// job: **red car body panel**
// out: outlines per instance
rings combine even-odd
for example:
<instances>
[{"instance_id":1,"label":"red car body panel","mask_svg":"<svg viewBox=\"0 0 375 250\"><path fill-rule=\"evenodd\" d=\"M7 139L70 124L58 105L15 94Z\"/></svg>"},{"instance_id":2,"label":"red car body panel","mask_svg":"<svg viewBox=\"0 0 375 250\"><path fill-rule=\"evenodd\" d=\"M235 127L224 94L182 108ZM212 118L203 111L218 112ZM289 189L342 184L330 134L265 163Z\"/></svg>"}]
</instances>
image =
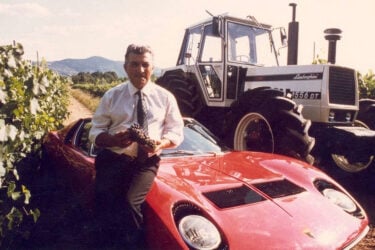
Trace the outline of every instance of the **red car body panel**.
<instances>
[{"instance_id":1,"label":"red car body panel","mask_svg":"<svg viewBox=\"0 0 375 250\"><path fill-rule=\"evenodd\" d=\"M230 153L222 156L210 157L204 157L200 159L190 158L179 160L172 159L163 161L163 167L159 171L157 180L147 199L148 205L155 211L166 211L166 214L158 212L158 216L164 221L170 221L170 226L174 225L171 208L176 200L192 200L203 207L209 216L215 219L218 225L226 225L220 228L226 236L232 249L248 249L280 247L281 246L285 249L309 249L319 247L323 249L332 249L344 247L355 238L357 234L365 229L367 225L367 220L360 221L356 218L349 216L342 210L338 211L336 207L332 207L330 202L320 194L312 184L311 179L324 176L314 168L300 162L296 163L306 172L299 179L302 187L309 187L308 192L273 200L269 200L228 209L220 209L208 201L200 192L205 192L231 186L238 186L239 181L250 185L255 182L272 180L288 177L272 170L272 165L276 164L280 168L290 168L290 159L281 157L276 163L273 155L266 155L259 153L242 152L240 153ZM185 175L176 179L176 168L180 173L184 171ZM240 165L245 165L250 168L241 171ZM175 238L180 238L176 229ZM254 163L249 166L248 161L252 161ZM292 176L297 174L291 172Z\"/></svg>"},{"instance_id":2,"label":"red car body panel","mask_svg":"<svg viewBox=\"0 0 375 250\"><path fill-rule=\"evenodd\" d=\"M227 152L219 154L210 153L200 156L164 157L162 159L157 177L147 197L144 211L146 224L146 239L151 249L189 249L178 232L173 212L173 208L180 202L189 202L201 210L203 214L216 225L230 249L341 249L347 246L357 239L364 236L368 227L368 218L358 203L357 204L364 217L358 218L349 214L325 198L314 184L315 180L321 179L332 183L354 200L339 184L318 169L305 163L287 157L271 154L251 152ZM74 124L61 131L49 133L44 142L44 147L58 173L59 179L64 180L79 196L83 206L90 210L93 203L93 185L95 177L94 158L86 155L67 134L75 127ZM220 190L229 190L243 185L263 197L265 200L224 208L220 208L204 194ZM258 188L257 184L273 182L287 180L304 189L304 191L298 193L275 198L271 197Z\"/></svg>"}]
</instances>

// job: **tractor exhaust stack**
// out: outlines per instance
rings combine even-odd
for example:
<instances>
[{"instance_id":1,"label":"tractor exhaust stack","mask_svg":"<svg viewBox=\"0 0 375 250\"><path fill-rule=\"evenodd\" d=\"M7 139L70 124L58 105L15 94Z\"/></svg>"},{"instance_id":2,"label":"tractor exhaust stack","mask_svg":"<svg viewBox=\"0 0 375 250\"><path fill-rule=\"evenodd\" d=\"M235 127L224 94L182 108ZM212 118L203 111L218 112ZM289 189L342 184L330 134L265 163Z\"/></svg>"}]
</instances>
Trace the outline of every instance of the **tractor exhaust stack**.
<instances>
[{"instance_id":1,"label":"tractor exhaust stack","mask_svg":"<svg viewBox=\"0 0 375 250\"><path fill-rule=\"evenodd\" d=\"M296 8L297 4L293 3L290 3L289 6L292 6L293 11L292 20L289 24L288 29L288 51L287 64L290 65L296 65L298 60L298 39L299 27L299 23L295 21L296 13Z\"/></svg>"},{"instance_id":2,"label":"tractor exhaust stack","mask_svg":"<svg viewBox=\"0 0 375 250\"><path fill-rule=\"evenodd\" d=\"M342 31L340 29L334 28L329 28L324 31L325 35L325 39L327 40L329 44L328 49L328 63L335 64L336 60L336 44L339 39L340 41Z\"/></svg>"}]
</instances>

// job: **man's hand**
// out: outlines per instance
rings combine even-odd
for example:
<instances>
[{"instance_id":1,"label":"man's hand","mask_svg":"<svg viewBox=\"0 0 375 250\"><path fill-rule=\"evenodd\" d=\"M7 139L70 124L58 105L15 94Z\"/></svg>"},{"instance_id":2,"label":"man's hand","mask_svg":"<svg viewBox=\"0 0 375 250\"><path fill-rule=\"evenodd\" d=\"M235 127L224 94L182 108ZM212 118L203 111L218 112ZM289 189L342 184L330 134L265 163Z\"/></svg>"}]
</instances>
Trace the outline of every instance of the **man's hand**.
<instances>
[{"instance_id":1,"label":"man's hand","mask_svg":"<svg viewBox=\"0 0 375 250\"><path fill-rule=\"evenodd\" d=\"M163 139L159 140L153 140L155 144L155 147L150 147L146 145L148 144L140 144L140 147L145 151L149 153L156 153L160 150L164 148L167 148L171 146L172 144L169 139Z\"/></svg>"},{"instance_id":2,"label":"man's hand","mask_svg":"<svg viewBox=\"0 0 375 250\"><path fill-rule=\"evenodd\" d=\"M156 152L162 149L167 148L172 146L172 144L170 140L165 138L164 138L160 140L157 140L156 143L156 147L154 151L155 152Z\"/></svg>"},{"instance_id":3,"label":"man's hand","mask_svg":"<svg viewBox=\"0 0 375 250\"><path fill-rule=\"evenodd\" d=\"M129 146L129 145L133 143L134 142L130 139L130 135L128 131L128 130L125 131L116 133L114 136L114 138L116 146L124 148Z\"/></svg>"},{"instance_id":4,"label":"man's hand","mask_svg":"<svg viewBox=\"0 0 375 250\"><path fill-rule=\"evenodd\" d=\"M96 144L100 147L119 147L123 148L127 147L133 142L130 138L129 130L125 130L117 133L113 135L110 134L105 132L98 135L96 139Z\"/></svg>"}]
</instances>

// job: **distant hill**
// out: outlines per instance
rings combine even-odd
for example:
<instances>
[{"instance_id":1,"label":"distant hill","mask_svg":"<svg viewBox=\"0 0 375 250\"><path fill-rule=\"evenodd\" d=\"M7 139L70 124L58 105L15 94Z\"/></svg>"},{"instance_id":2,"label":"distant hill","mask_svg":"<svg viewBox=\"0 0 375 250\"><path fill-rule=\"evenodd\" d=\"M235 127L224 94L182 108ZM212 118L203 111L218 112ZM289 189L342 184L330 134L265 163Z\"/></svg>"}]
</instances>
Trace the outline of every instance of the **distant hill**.
<instances>
[{"instance_id":1,"label":"distant hill","mask_svg":"<svg viewBox=\"0 0 375 250\"><path fill-rule=\"evenodd\" d=\"M120 77L127 76L123 68L123 61L115 61L107 59L102 57L97 56L93 56L85 59L66 59L55 61L48 62L48 66L50 69L55 71L61 75L68 76L76 75L80 72L86 72L90 73L97 72L103 72L114 71Z\"/></svg>"},{"instance_id":2,"label":"distant hill","mask_svg":"<svg viewBox=\"0 0 375 250\"><path fill-rule=\"evenodd\" d=\"M49 69L55 71L61 75L66 76L70 76L78 74L80 72L86 72L90 73L97 72L105 72L112 71L116 72L118 77L127 77L126 73L123 68L123 61L116 61L107 59L103 57L93 56L85 59L63 59L63 60L47 62ZM154 74L158 77L161 73L161 69L155 67Z\"/></svg>"}]
</instances>

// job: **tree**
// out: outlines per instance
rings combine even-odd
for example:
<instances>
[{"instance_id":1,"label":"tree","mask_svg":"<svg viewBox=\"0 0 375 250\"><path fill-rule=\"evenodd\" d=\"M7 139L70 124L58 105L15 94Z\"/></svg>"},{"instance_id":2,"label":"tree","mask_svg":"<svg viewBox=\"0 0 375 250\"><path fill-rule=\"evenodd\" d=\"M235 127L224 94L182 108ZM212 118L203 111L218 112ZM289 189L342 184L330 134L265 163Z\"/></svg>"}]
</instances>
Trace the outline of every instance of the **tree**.
<instances>
[{"instance_id":1,"label":"tree","mask_svg":"<svg viewBox=\"0 0 375 250\"><path fill-rule=\"evenodd\" d=\"M92 73L84 72L80 72L76 75L72 75L72 80L74 84L83 83L102 84L108 83L109 84L116 81L120 81L117 75L114 71L105 72L103 73L101 72L97 71Z\"/></svg>"},{"instance_id":2,"label":"tree","mask_svg":"<svg viewBox=\"0 0 375 250\"><path fill-rule=\"evenodd\" d=\"M362 76L359 72L358 75L358 80L359 84L360 98L366 98L375 99L375 76L372 71L373 70L369 70L366 74Z\"/></svg>"},{"instance_id":3,"label":"tree","mask_svg":"<svg viewBox=\"0 0 375 250\"><path fill-rule=\"evenodd\" d=\"M93 83L95 82L95 78L90 73L86 72L80 72L76 75L73 75L72 78L72 80L74 84L81 83Z\"/></svg>"},{"instance_id":4,"label":"tree","mask_svg":"<svg viewBox=\"0 0 375 250\"><path fill-rule=\"evenodd\" d=\"M106 71L103 75L103 76L107 83L111 83L118 80L118 77L116 73L117 72L111 71L107 72Z\"/></svg>"}]
</instances>

